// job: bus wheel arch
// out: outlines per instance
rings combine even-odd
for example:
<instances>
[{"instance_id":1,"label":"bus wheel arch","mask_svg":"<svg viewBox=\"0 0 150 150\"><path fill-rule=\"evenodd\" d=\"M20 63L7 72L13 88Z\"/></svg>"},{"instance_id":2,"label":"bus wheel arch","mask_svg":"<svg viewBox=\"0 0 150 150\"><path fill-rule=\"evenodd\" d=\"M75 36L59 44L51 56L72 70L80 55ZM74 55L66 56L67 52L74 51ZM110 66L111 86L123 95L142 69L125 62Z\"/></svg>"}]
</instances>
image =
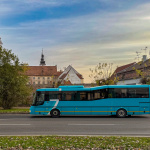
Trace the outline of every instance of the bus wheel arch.
<instances>
[{"instance_id":1,"label":"bus wheel arch","mask_svg":"<svg viewBox=\"0 0 150 150\"><path fill-rule=\"evenodd\" d=\"M127 115L127 110L123 108L121 108L117 110L116 115L118 118L125 118Z\"/></svg>"},{"instance_id":2,"label":"bus wheel arch","mask_svg":"<svg viewBox=\"0 0 150 150\"><path fill-rule=\"evenodd\" d=\"M58 118L60 115L60 111L57 109L52 109L50 113L53 118Z\"/></svg>"}]
</instances>

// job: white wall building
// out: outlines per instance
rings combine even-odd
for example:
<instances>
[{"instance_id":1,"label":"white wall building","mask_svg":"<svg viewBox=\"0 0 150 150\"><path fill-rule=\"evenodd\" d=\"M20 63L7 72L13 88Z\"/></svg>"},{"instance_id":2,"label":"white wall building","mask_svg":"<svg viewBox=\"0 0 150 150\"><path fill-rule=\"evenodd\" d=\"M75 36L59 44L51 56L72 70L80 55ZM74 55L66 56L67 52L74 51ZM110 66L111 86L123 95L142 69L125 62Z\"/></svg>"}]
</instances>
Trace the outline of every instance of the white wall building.
<instances>
[{"instance_id":1,"label":"white wall building","mask_svg":"<svg viewBox=\"0 0 150 150\"><path fill-rule=\"evenodd\" d=\"M71 84L83 84L83 79L84 79L81 74L76 71L70 64L58 78L59 82L60 80L62 84L66 84L64 83Z\"/></svg>"}]
</instances>

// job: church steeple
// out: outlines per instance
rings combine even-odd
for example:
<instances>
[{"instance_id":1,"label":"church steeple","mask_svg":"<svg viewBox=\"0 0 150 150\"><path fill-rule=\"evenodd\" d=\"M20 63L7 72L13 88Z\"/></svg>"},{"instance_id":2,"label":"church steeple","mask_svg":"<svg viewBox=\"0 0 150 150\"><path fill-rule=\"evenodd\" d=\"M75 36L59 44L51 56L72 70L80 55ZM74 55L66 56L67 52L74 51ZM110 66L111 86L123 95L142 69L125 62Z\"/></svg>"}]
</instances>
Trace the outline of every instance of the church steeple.
<instances>
[{"instance_id":1,"label":"church steeple","mask_svg":"<svg viewBox=\"0 0 150 150\"><path fill-rule=\"evenodd\" d=\"M40 64L41 66L45 66L46 65L44 59L43 48L42 50L41 59Z\"/></svg>"}]
</instances>

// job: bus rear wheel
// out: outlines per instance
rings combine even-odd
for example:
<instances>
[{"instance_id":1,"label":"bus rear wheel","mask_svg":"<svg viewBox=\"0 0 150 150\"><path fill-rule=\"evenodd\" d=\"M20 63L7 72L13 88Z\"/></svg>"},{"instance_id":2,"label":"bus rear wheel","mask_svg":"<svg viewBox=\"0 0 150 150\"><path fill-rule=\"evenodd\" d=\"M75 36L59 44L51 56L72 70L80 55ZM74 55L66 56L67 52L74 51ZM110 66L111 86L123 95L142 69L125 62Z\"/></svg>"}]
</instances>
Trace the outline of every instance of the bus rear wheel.
<instances>
[{"instance_id":1,"label":"bus rear wheel","mask_svg":"<svg viewBox=\"0 0 150 150\"><path fill-rule=\"evenodd\" d=\"M53 118L58 118L60 115L60 111L56 109L51 110L51 113L50 113Z\"/></svg>"},{"instance_id":2,"label":"bus rear wheel","mask_svg":"<svg viewBox=\"0 0 150 150\"><path fill-rule=\"evenodd\" d=\"M119 118L125 118L127 114L126 110L124 109L120 109L116 112L116 116Z\"/></svg>"}]
</instances>

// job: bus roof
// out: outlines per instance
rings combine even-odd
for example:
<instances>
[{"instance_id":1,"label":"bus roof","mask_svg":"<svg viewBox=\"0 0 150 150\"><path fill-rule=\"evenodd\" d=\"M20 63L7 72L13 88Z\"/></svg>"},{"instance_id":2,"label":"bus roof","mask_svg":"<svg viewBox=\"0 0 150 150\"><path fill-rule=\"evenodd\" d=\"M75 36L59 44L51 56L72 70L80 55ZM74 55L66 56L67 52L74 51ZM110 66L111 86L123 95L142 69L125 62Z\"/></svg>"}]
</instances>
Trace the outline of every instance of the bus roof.
<instances>
[{"instance_id":1,"label":"bus roof","mask_svg":"<svg viewBox=\"0 0 150 150\"><path fill-rule=\"evenodd\" d=\"M86 88L82 85L75 86L71 85L73 86L60 86L57 88L45 88L37 89L37 91L90 91L102 89L111 88L147 88L150 86L148 85L107 85L94 87Z\"/></svg>"}]
</instances>

